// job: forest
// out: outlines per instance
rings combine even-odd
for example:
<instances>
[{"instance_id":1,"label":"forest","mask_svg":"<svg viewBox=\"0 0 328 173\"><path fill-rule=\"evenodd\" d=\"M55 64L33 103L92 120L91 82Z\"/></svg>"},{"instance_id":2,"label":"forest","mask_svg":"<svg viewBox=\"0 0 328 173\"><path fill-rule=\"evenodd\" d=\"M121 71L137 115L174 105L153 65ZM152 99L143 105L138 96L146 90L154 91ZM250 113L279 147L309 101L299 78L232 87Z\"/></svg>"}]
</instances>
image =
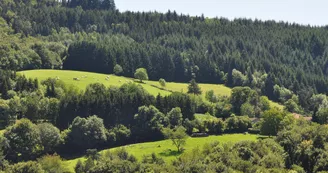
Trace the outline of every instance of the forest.
<instances>
[{"instance_id":1,"label":"forest","mask_svg":"<svg viewBox=\"0 0 328 173\"><path fill-rule=\"evenodd\" d=\"M328 89L328 27L314 27L290 23L244 19L207 18L203 16L189 16L170 11L166 13L150 12L121 12L117 9L113 0L1 0L0 8L0 172L19 173L52 173L71 172L64 162L72 157L84 156L85 160L80 160L72 167L76 173L131 172L293 172L299 173L328 171L328 100L327 95ZM41 81L36 78L29 78L16 72L32 69L51 69L84 71L136 78L133 82L108 87L101 83L89 84L83 91L75 86L68 85L58 78L50 78ZM100 150L145 142L161 141L166 139L172 141L178 157L171 162L167 162L157 154L146 155L140 160L123 148L99 154ZM233 143L214 142L186 151L184 146L189 138L199 138L225 134L258 134L258 139L254 141L241 141ZM172 92L168 95L152 95L140 85L147 80L158 81L161 87L165 89L166 82L179 82L188 83L188 93ZM204 92L198 83L223 84L232 88L230 96L216 95L213 90ZM283 110L269 105L270 99L283 105ZM197 115L212 117L210 119L200 119ZM78 77L71 80L79 81Z\"/></svg>"}]
</instances>

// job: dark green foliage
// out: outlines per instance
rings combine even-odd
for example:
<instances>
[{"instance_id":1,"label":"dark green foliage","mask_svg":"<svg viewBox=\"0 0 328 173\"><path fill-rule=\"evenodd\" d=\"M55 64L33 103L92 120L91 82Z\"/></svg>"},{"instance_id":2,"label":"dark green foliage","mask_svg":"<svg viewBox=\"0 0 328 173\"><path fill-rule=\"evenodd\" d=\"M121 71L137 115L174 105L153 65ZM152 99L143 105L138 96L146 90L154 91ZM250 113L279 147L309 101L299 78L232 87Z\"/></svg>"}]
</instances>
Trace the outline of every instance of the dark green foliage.
<instances>
[{"instance_id":1,"label":"dark green foliage","mask_svg":"<svg viewBox=\"0 0 328 173\"><path fill-rule=\"evenodd\" d=\"M232 115L231 117L226 119L225 122L226 131L229 132L238 133L245 132L249 129L247 128L251 128L251 122L249 118L250 117L244 116L238 116Z\"/></svg>"},{"instance_id":2,"label":"dark green foliage","mask_svg":"<svg viewBox=\"0 0 328 173\"><path fill-rule=\"evenodd\" d=\"M26 119L21 119L19 123L18 123L13 126L7 128L5 133L4 136L5 137L9 147L6 151L7 157L9 160L18 161L27 160L35 158L39 155L42 150L42 145L40 137L40 132L37 128L33 123Z\"/></svg>"},{"instance_id":3,"label":"dark green foliage","mask_svg":"<svg viewBox=\"0 0 328 173\"><path fill-rule=\"evenodd\" d=\"M149 72L149 78L153 80L164 78L169 81L185 82L194 77L198 82L215 83L225 83L230 86L248 86L255 88L257 92L267 95L271 99L285 101L286 98L280 98L281 92L277 92L277 84L283 90L287 89L295 94L299 95L299 104L307 110L310 104L307 98L311 97L313 93L327 93L327 80L325 76L327 72L327 45L325 41L328 36L325 27L314 27L291 24L281 22L238 19L231 21L221 18L206 19L202 16L191 17L186 15L179 15L175 12L159 13L123 12L115 11L115 3L111 0L84 0L42 1L35 2L14 0L9 2L5 1L1 2L1 31L6 34L21 33L21 40L30 35L35 36L39 34L46 36L44 39L32 40L32 44L26 46L19 43L14 38L13 44L8 37L3 44L1 53L1 68L14 70L21 69L50 68L60 68L108 73L113 73L115 67L118 63L124 70L122 74L126 76L132 77L136 69L143 67ZM6 88L1 90L5 96Z\"/></svg>"},{"instance_id":4,"label":"dark green foliage","mask_svg":"<svg viewBox=\"0 0 328 173\"><path fill-rule=\"evenodd\" d=\"M132 130L132 133L137 136L138 136L139 140L159 139L162 138L161 131L162 127L167 127L169 124L169 119L155 107L151 105L152 106L145 106L139 107L138 112L139 113L134 116L135 125Z\"/></svg>"},{"instance_id":5,"label":"dark green foliage","mask_svg":"<svg viewBox=\"0 0 328 173\"><path fill-rule=\"evenodd\" d=\"M220 120L222 119L218 119L216 120L209 120L204 122L205 125L208 130L208 133L213 134L222 134L224 131L225 126L224 121Z\"/></svg>"},{"instance_id":6,"label":"dark green foliage","mask_svg":"<svg viewBox=\"0 0 328 173\"><path fill-rule=\"evenodd\" d=\"M72 0L70 1L63 1L62 3L63 5L68 7L73 8L80 6L84 9L87 10L94 9L111 10L115 10L115 5L114 0L102 0L104 1L98 0Z\"/></svg>"},{"instance_id":7,"label":"dark green foliage","mask_svg":"<svg viewBox=\"0 0 328 173\"><path fill-rule=\"evenodd\" d=\"M248 87L236 87L232 89L232 92L230 101L234 109L234 112L238 114L240 114L241 108L244 103L249 102L252 104L258 102L259 98L258 94L253 90Z\"/></svg>"},{"instance_id":8,"label":"dark green foliage","mask_svg":"<svg viewBox=\"0 0 328 173\"><path fill-rule=\"evenodd\" d=\"M74 169L76 173L84 173L85 172L83 162L82 164L81 160L78 160L77 165L76 163L75 169Z\"/></svg>"},{"instance_id":9,"label":"dark green foliage","mask_svg":"<svg viewBox=\"0 0 328 173\"><path fill-rule=\"evenodd\" d=\"M113 133L115 140L116 143L119 144L123 144L127 142L131 136L131 130L125 126L120 124L117 125L113 128L109 130L109 133Z\"/></svg>"},{"instance_id":10,"label":"dark green foliage","mask_svg":"<svg viewBox=\"0 0 328 173\"><path fill-rule=\"evenodd\" d=\"M96 116L91 116L87 118L82 118L78 117L74 119L70 128L70 132L68 134L68 144L73 147L71 147L71 150L78 150L91 148L95 148L96 146L100 146L106 142L107 138L106 134L106 130L103 123L103 120L99 118Z\"/></svg>"},{"instance_id":11,"label":"dark green foliage","mask_svg":"<svg viewBox=\"0 0 328 173\"><path fill-rule=\"evenodd\" d=\"M327 124L328 122L328 108L322 108L318 110L313 117L315 122L319 123L320 124Z\"/></svg>"},{"instance_id":12,"label":"dark green foliage","mask_svg":"<svg viewBox=\"0 0 328 173\"><path fill-rule=\"evenodd\" d=\"M287 111L313 114L313 121L323 124L327 124L327 97L317 93L327 93L328 56L326 27L312 27L280 22L239 19L231 21L221 18L206 19L202 16L191 17L170 11L164 14L155 12L116 12L114 0L60 0L6 0L0 2L0 55L0 111L1 129L18 121L15 125L7 128L4 137L4 149L0 148L0 171L10 172L66 172L59 167L61 160L58 156L45 156L37 162L25 162L13 164L18 161L36 159L40 154L57 152L69 154L92 148L87 152L88 158L86 162L78 162L75 172L239 172L285 172L292 170L299 172L315 172L327 170L327 144L328 138L326 125L321 126L302 120L297 120L281 111L271 109L267 98L259 95L267 95L270 99L284 103ZM99 156L97 149L137 142L163 139L162 129L183 125L189 135L195 130L212 134L245 132L252 126L249 116L264 119L252 128L266 135L277 135L276 142L269 140L220 145L210 144L204 151L196 150L186 152L172 164L166 164L155 155L147 156L140 162L123 150ZM137 78L141 81L149 79L154 80L164 79L175 82L186 82L191 79L188 93L194 94L173 93L166 97L159 96L155 98L147 93L139 84L125 84L120 87L107 88L102 84L91 84L83 91L64 85L59 79L46 79L39 88L38 80L16 75L14 71L39 68L80 70L128 76ZM209 102L203 101L196 96L202 93L196 81L204 83L224 83L230 86L245 86L233 88L231 98L219 98L212 91L206 92L206 98ZM203 121L193 118L195 113L209 113L221 119ZM58 128L44 122L52 123L62 130L66 129L60 136ZM33 124L22 117L28 118L39 125ZM13 162L10 167L5 159ZM165 82L161 80L162 88Z\"/></svg>"},{"instance_id":13,"label":"dark green foliage","mask_svg":"<svg viewBox=\"0 0 328 173\"><path fill-rule=\"evenodd\" d=\"M195 107L191 99L191 97L186 94L185 94L178 92L174 92L168 96L162 97L157 97L156 102L157 107L160 111L164 113L168 113L170 111L174 108L179 107L183 116L183 119L189 118L187 119L192 120L194 119Z\"/></svg>"},{"instance_id":14,"label":"dark green foliage","mask_svg":"<svg viewBox=\"0 0 328 173\"><path fill-rule=\"evenodd\" d=\"M43 149L45 153L54 152L57 146L58 147L60 143L61 145L62 140L61 138L59 129L52 125L52 124L47 123L37 124L37 129L39 130L41 143L43 147Z\"/></svg>"},{"instance_id":15,"label":"dark green foliage","mask_svg":"<svg viewBox=\"0 0 328 173\"><path fill-rule=\"evenodd\" d=\"M229 117L230 117L230 114L231 116L233 110L233 106L229 103L225 102L220 102L216 104L214 108L215 112L215 115L216 117L225 119Z\"/></svg>"},{"instance_id":16,"label":"dark green foliage","mask_svg":"<svg viewBox=\"0 0 328 173\"><path fill-rule=\"evenodd\" d=\"M9 103L8 105L8 101L0 99L0 127L3 128L4 128L9 125L12 124L15 119L11 113Z\"/></svg>"},{"instance_id":17,"label":"dark green foliage","mask_svg":"<svg viewBox=\"0 0 328 173\"><path fill-rule=\"evenodd\" d=\"M181 112L181 109L178 107L174 108L167 114L167 116L169 120L170 125L173 127L177 126L181 126L182 124L183 116Z\"/></svg>"},{"instance_id":18,"label":"dark green foliage","mask_svg":"<svg viewBox=\"0 0 328 173\"><path fill-rule=\"evenodd\" d=\"M57 122L57 126L62 129L67 128L67 125L73 121L76 116L87 117L94 114L98 116L103 119L106 127L114 126L117 124L122 124L126 125L133 124L134 116L137 112L139 107L145 105L149 105L154 103L154 97L148 94L140 85L132 84L125 84L118 88L115 87L107 88L102 84L93 84L88 86L86 90L82 95L75 90L70 91L66 93L64 97L61 99L59 116Z\"/></svg>"},{"instance_id":19,"label":"dark green foliage","mask_svg":"<svg viewBox=\"0 0 328 173\"><path fill-rule=\"evenodd\" d=\"M188 89L188 93L193 94L200 95L202 93L201 89L196 82L195 79L192 79L189 84Z\"/></svg>"}]
</instances>

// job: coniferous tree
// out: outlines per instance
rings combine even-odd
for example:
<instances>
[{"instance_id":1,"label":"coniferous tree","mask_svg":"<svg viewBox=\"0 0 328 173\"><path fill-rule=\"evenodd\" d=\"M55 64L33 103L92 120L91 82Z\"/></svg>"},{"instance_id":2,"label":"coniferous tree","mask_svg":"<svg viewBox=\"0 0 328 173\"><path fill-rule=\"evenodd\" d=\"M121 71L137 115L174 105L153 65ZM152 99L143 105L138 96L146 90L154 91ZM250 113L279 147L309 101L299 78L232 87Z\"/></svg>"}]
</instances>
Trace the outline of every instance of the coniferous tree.
<instances>
[{"instance_id":1,"label":"coniferous tree","mask_svg":"<svg viewBox=\"0 0 328 173\"><path fill-rule=\"evenodd\" d=\"M202 93L201 89L198 85L195 79L192 79L189 83L188 89L188 93L191 94L200 95Z\"/></svg>"}]
</instances>

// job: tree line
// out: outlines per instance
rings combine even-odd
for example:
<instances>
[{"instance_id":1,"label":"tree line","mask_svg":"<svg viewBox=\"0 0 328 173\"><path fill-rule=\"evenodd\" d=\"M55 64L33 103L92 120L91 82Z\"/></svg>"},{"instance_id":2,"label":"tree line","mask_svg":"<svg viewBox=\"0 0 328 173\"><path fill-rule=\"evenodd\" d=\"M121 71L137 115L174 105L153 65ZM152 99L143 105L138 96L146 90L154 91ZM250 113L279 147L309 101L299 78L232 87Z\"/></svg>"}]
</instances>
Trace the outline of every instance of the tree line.
<instances>
[{"instance_id":1,"label":"tree line","mask_svg":"<svg viewBox=\"0 0 328 173\"><path fill-rule=\"evenodd\" d=\"M176 159L172 163L166 162L156 154L146 155L142 159L137 159L134 155L130 154L123 148L112 151L103 152L102 154L98 153L96 149L87 149L85 161L79 160L75 167L75 172L79 173L92 172L96 173L105 172L147 172L151 171L158 172L221 172L229 171L251 172L261 171L264 172L268 171L273 172L323 172L328 169L327 150L327 127L323 125L319 125L302 119L291 119L290 123L281 128L275 138L260 139L256 141L243 141L235 143L222 143L218 141L206 144L203 148L195 148L187 152L184 152ZM33 147L33 150L28 150L24 147L12 148L17 150L23 154L19 157L26 157L27 152L37 152L41 149L48 150L59 141L58 129L49 124L45 123L36 125L25 119L23 119L4 134L7 139L1 139L1 141L6 140L11 144L18 141L14 134L31 141L24 141L26 146ZM38 173L55 171L62 172L69 172L68 168L59 155L45 155L35 160L31 161L15 163L9 162L5 158L9 155L3 155L3 151L0 149L0 170L7 172L13 172ZM69 130L65 132L65 138L69 139L72 134L77 139L82 140L85 145L95 144L103 141L106 137L101 129L104 128L100 119L94 116L87 118L76 118ZM129 136L130 132L124 127L120 126L110 130L119 140ZM86 127L98 128L97 132L95 137L94 131L87 130ZM87 133L86 137L76 132L78 131ZM23 135L22 132L28 132ZM87 139L92 136L91 140Z\"/></svg>"},{"instance_id":2,"label":"tree line","mask_svg":"<svg viewBox=\"0 0 328 173\"><path fill-rule=\"evenodd\" d=\"M147 69L152 80L163 78L168 81L187 82L194 76L198 82L213 83L224 83L229 86L252 86L253 76L259 73L264 75L265 87L260 88L261 94L267 95L270 99L279 100L275 95L273 86L277 85L288 89L299 96L299 103L305 111L309 111L309 98L314 94L327 92L326 66L327 52L326 45L327 31L326 27L313 27L281 22L238 19L232 21L222 18L207 19L202 16L191 17L173 12L162 13L150 12L120 12L111 5L105 10L91 3L98 4L102 3L115 4L111 1L63 1L59 3L55 1L39 1L35 4L28 1L9 0L0 2L2 9L0 13L6 24L14 29L8 33L21 33L21 37L34 36L42 42L46 41L46 46L32 45L23 50L29 54L21 53L21 45L16 41L10 45L6 44L7 49L12 50L12 54L2 53L6 59L4 67L12 69L59 68L112 73L116 63L123 67L123 75L131 77L136 69L142 67ZM238 75L247 77L234 80L235 70L240 71Z\"/></svg>"}]
</instances>

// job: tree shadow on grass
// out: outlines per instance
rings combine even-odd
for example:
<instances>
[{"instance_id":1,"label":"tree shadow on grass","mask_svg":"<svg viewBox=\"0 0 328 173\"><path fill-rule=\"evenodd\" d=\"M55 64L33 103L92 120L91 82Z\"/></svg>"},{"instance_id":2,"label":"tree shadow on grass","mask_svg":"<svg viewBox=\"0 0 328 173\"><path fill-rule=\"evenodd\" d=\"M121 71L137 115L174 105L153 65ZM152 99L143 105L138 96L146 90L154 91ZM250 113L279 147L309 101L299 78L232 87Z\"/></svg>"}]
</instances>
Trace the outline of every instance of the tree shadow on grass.
<instances>
[{"instance_id":1,"label":"tree shadow on grass","mask_svg":"<svg viewBox=\"0 0 328 173\"><path fill-rule=\"evenodd\" d=\"M184 152L180 151L180 152L176 150L171 150L169 149L164 151L158 154L161 156L167 157L170 156L178 156L182 154Z\"/></svg>"},{"instance_id":2,"label":"tree shadow on grass","mask_svg":"<svg viewBox=\"0 0 328 173\"><path fill-rule=\"evenodd\" d=\"M257 139L260 140L271 138L273 137L265 136L258 136Z\"/></svg>"}]
</instances>

